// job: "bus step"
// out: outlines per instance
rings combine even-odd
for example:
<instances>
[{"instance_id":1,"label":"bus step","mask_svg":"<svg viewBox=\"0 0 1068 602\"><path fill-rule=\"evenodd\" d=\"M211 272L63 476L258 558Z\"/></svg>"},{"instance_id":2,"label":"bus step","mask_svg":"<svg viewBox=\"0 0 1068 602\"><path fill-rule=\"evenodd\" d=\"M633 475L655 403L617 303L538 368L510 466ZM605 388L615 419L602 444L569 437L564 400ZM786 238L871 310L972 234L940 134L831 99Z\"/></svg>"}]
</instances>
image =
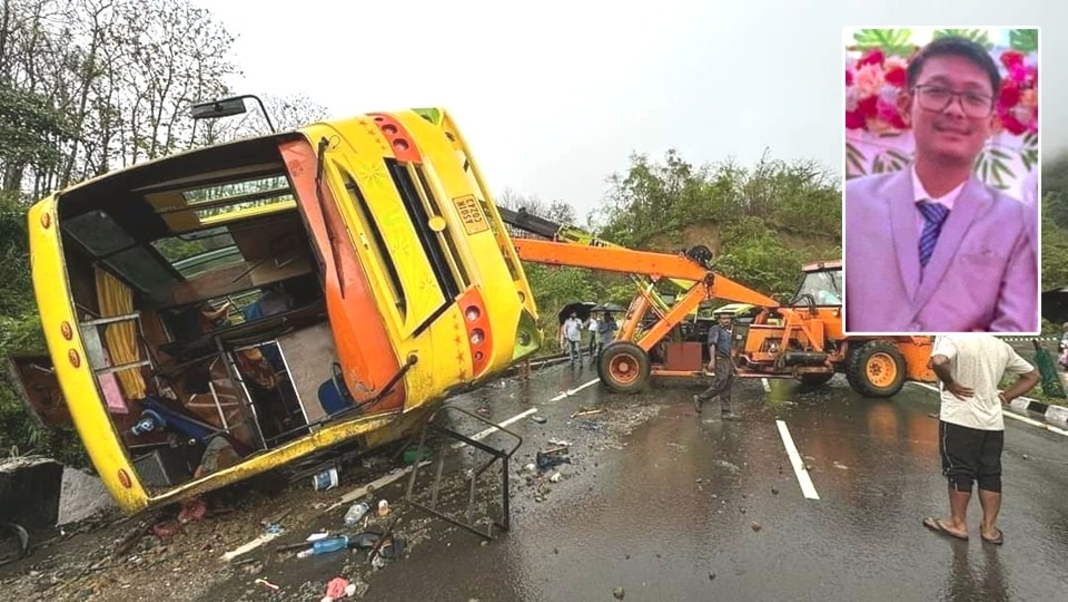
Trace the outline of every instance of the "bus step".
<instances>
[{"instance_id":1,"label":"bus step","mask_svg":"<svg viewBox=\"0 0 1068 602\"><path fill-rule=\"evenodd\" d=\"M424 424L415 453L415 458L434 457L429 500L417 501L415 489L422 467L429 469L431 462L414 462L404 502L489 540L495 539L494 528L505 531L510 530L509 460L522 444L522 439L519 435L469 411L446 404L433 413ZM459 460L460 467L467 478L466 497L466 508L457 514L454 508L445 508L444 491L446 458L457 458L445 452L449 449L465 448L471 449L476 457L488 455L490 459L480 462ZM500 460L500 502L498 519L488 515L475 521L477 485L480 477ZM516 442L511 447L490 445L480 440L499 433ZM479 434L469 435L460 432L456 427L467 420L480 428ZM429 433L436 435L433 439L440 447L435 454L426 447ZM455 439L457 443L443 444L450 439Z\"/></svg>"}]
</instances>

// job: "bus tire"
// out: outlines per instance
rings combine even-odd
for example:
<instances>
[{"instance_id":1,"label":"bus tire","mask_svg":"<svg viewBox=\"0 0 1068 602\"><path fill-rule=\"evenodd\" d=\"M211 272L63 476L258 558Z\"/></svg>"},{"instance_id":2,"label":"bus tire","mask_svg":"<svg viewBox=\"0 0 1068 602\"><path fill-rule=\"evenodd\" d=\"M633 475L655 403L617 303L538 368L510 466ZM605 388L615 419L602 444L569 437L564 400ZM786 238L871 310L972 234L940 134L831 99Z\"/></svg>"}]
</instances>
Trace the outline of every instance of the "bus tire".
<instances>
[{"instance_id":1,"label":"bus tire","mask_svg":"<svg viewBox=\"0 0 1068 602\"><path fill-rule=\"evenodd\" d=\"M883 340L871 340L850 351L846 363L845 372L850 386L862 396L872 398L887 398L897 394L903 386L906 378L906 362L903 355L894 343Z\"/></svg>"},{"instance_id":2,"label":"bus tire","mask_svg":"<svg viewBox=\"0 0 1068 602\"><path fill-rule=\"evenodd\" d=\"M641 391L647 386L651 372L651 364L648 354L639 346L628 341L616 341L604 348L597 364L598 375L603 383L612 391L618 393L635 393Z\"/></svg>"}]
</instances>

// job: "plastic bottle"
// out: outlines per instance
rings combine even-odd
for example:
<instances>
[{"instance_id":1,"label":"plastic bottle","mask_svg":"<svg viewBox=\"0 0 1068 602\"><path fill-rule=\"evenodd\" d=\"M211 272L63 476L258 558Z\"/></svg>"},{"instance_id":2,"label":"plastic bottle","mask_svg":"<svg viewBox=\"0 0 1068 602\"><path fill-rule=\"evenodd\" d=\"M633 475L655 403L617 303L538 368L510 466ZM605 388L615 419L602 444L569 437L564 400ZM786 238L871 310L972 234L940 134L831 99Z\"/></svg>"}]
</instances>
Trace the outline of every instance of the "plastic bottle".
<instances>
[{"instance_id":1,"label":"plastic bottle","mask_svg":"<svg viewBox=\"0 0 1068 602\"><path fill-rule=\"evenodd\" d=\"M313 555L319 555L346 549L349 543L349 538L345 535L339 536L318 540L313 543L311 547L301 551L296 557L303 558Z\"/></svg>"},{"instance_id":2,"label":"plastic bottle","mask_svg":"<svg viewBox=\"0 0 1068 602\"><path fill-rule=\"evenodd\" d=\"M348 527L352 527L356 525L370 509L369 505L363 501L355 504L349 508L344 517L344 521Z\"/></svg>"}]
</instances>

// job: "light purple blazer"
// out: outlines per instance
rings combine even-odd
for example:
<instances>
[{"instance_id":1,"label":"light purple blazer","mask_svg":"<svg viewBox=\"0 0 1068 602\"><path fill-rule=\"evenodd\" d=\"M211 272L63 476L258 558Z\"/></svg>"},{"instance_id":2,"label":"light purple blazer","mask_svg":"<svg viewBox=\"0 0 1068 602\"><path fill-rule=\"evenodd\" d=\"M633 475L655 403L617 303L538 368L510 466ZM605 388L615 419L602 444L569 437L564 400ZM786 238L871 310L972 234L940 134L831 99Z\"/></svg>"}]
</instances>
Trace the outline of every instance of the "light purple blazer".
<instances>
[{"instance_id":1,"label":"light purple blazer","mask_svg":"<svg viewBox=\"0 0 1068 602\"><path fill-rule=\"evenodd\" d=\"M932 256L921 277L914 196L910 167L893 173L858 178L848 181L845 188L845 290L846 328L848 332L914 333L983 331L990 332L1038 332L1038 277L1036 216L1027 216L1028 206L988 186L974 177L969 179L945 222Z\"/></svg>"}]
</instances>

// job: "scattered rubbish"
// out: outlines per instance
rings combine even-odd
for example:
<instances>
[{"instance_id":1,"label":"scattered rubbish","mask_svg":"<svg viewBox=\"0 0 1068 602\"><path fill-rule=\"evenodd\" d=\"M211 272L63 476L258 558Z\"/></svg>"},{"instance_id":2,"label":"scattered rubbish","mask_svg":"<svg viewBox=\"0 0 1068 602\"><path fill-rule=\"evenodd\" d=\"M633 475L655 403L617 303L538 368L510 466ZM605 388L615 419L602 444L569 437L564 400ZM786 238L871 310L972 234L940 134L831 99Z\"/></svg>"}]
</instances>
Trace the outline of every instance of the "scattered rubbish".
<instances>
[{"instance_id":1,"label":"scattered rubbish","mask_svg":"<svg viewBox=\"0 0 1068 602\"><path fill-rule=\"evenodd\" d=\"M256 578L254 583L264 586L274 591L278 591L280 588L279 586L261 578Z\"/></svg>"},{"instance_id":2,"label":"scattered rubbish","mask_svg":"<svg viewBox=\"0 0 1068 602\"><path fill-rule=\"evenodd\" d=\"M343 535L318 540L312 543L312 547L303 550L297 554L297 558L305 558L314 555L320 555L334 552L345 549L348 547L350 541L348 536Z\"/></svg>"},{"instance_id":3,"label":"scattered rubbish","mask_svg":"<svg viewBox=\"0 0 1068 602\"><path fill-rule=\"evenodd\" d=\"M197 522L203 519L207 510L206 504L199 499L194 499L188 501L183 504L177 518L179 523L184 524L192 522Z\"/></svg>"},{"instance_id":4,"label":"scattered rubbish","mask_svg":"<svg viewBox=\"0 0 1068 602\"><path fill-rule=\"evenodd\" d=\"M284 533L285 529L280 525L275 523L272 523L265 526L265 532L270 535L280 535Z\"/></svg>"},{"instance_id":5,"label":"scattered rubbish","mask_svg":"<svg viewBox=\"0 0 1068 602\"><path fill-rule=\"evenodd\" d=\"M544 417L536 414L531 417L531 419L535 422L541 424L545 424L548 420Z\"/></svg>"},{"instance_id":6,"label":"scattered rubbish","mask_svg":"<svg viewBox=\"0 0 1068 602\"><path fill-rule=\"evenodd\" d=\"M702 478L698 478L694 481L699 484L703 482Z\"/></svg>"},{"instance_id":7,"label":"scattered rubbish","mask_svg":"<svg viewBox=\"0 0 1068 602\"><path fill-rule=\"evenodd\" d=\"M561 446L570 447L571 443L567 441L563 440L553 439L548 439L549 444L556 446Z\"/></svg>"},{"instance_id":8,"label":"scattered rubbish","mask_svg":"<svg viewBox=\"0 0 1068 602\"><path fill-rule=\"evenodd\" d=\"M616 599L621 600L625 597L625 592L623 587L616 587L613 591L613 595Z\"/></svg>"},{"instance_id":9,"label":"scattered rubbish","mask_svg":"<svg viewBox=\"0 0 1068 602\"><path fill-rule=\"evenodd\" d=\"M336 468L331 468L321 472L313 477L313 488L317 491L324 491L332 489L338 486L339 482L338 472Z\"/></svg>"},{"instance_id":10,"label":"scattered rubbish","mask_svg":"<svg viewBox=\"0 0 1068 602\"><path fill-rule=\"evenodd\" d=\"M1027 454L1023 454L1022 457L1023 460L1029 460L1030 458L1031 457Z\"/></svg>"},{"instance_id":11,"label":"scattered rubbish","mask_svg":"<svg viewBox=\"0 0 1068 602\"><path fill-rule=\"evenodd\" d=\"M710 581L714 581L716 578L716 573L712 572L711 571L708 575Z\"/></svg>"},{"instance_id":12,"label":"scattered rubbish","mask_svg":"<svg viewBox=\"0 0 1068 602\"><path fill-rule=\"evenodd\" d=\"M754 532L759 532L762 528L762 527L759 523L754 521L753 523L752 521L751 527Z\"/></svg>"},{"instance_id":13,"label":"scattered rubbish","mask_svg":"<svg viewBox=\"0 0 1068 602\"><path fill-rule=\"evenodd\" d=\"M544 470L563 463L571 464L571 460L569 454L569 447L564 445L559 445L546 450L538 451L536 455L536 462L539 469Z\"/></svg>"},{"instance_id":14,"label":"scattered rubbish","mask_svg":"<svg viewBox=\"0 0 1068 602\"><path fill-rule=\"evenodd\" d=\"M553 483L557 483L561 481L563 477L562 476L560 472L556 472L550 477L550 481Z\"/></svg>"},{"instance_id":15,"label":"scattered rubbish","mask_svg":"<svg viewBox=\"0 0 1068 602\"><path fill-rule=\"evenodd\" d=\"M833 461L833 466L838 469L845 470L849 469L848 468L847 466L836 461Z\"/></svg>"},{"instance_id":16,"label":"scattered rubbish","mask_svg":"<svg viewBox=\"0 0 1068 602\"><path fill-rule=\"evenodd\" d=\"M235 558L243 555L277 538L281 534L273 534L269 533L260 536L253 540L231 551L224 554L221 559L228 562Z\"/></svg>"},{"instance_id":17,"label":"scattered rubbish","mask_svg":"<svg viewBox=\"0 0 1068 602\"><path fill-rule=\"evenodd\" d=\"M365 496L371 491L380 489L401 478L410 473L414 466L414 464L403 469L395 471L383 476L369 484L357 488L342 496L340 500L327 508L328 512L352 502ZM418 466L422 467L430 464L430 461L421 461Z\"/></svg>"},{"instance_id":18,"label":"scattered rubbish","mask_svg":"<svg viewBox=\"0 0 1068 602\"><path fill-rule=\"evenodd\" d=\"M599 414L605 412L604 408L579 407L581 408L575 412L571 414L570 418L577 418L575 417L594 415Z\"/></svg>"},{"instance_id":19,"label":"scattered rubbish","mask_svg":"<svg viewBox=\"0 0 1068 602\"><path fill-rule=\"evenodd\" d=\"M378 502L378 517L384 517L388 515L390 511L388 500L383 499Z\"/></svg>"},{"instance_id":20,"label":"scattered rubbish","mask_svg":"<svg viewBox=\"0 0 1068 602\"><path fill-rule=\"evenodd\" d=\"M355 526L366 514L370 508L368 504L364 502L358 502L360 503L353 504L345 514L344 519L345 524L350 527Z\"/></svg>"},{"instance_id":21,"label":"scattered rubbish","mask_svg":"<svg viewBox=\"0 0 1068 602\"><path fill-rule=\"evenodd\" d=\"M406 449L403 455L403 461L407 464L413 464L417 461L429 458L430 454L429 450L425 449L420 449L415 446Z\"/></svg>"},{"instance_id":22,"label":"scattered rubbish","mask_svg":"<svg viewBox=\"0 0 1068 602\"><path fill-rule=\"evenodd\" d=\"M779 493L778 489L773 487L771 490L771 491L773 495L777 495Z\"/></svg>"},{"instance_id":23,"label":"scattered rubbish","mask_svg":"<svg viewBox=\"0 0 1068 602\"><path fill-rule=\"evenodd\" d=\"M602 430L603 426L601 423L594 422L589 420L580 420L575 423L578 427L588 431L598 431Z\"/></svg>"},{"instance_id":24,"label":"scattered rubbish","mask_svg":"<svg viewBox=\"0 0 1068 602\"><path fill-rule=\"evenodd\" d=\"M316 541L322 539L329 537L329 532L324 531L322 532L314 533L308 536L305 541L310 542Z\"/></svg>"},{"instance_id":25,"label":"scattered rubbish","mask_svg":"<svg viewBox=\"0 0 1068 602\"><path fill-rule=\"evenodd\" d=\"M331 602L346 597L353 596L356 592L356 585L352 584L347 580L343 578L338 577L331 580L327 585L325 595L320 602Z\"/></svg>"}]
</instances>

